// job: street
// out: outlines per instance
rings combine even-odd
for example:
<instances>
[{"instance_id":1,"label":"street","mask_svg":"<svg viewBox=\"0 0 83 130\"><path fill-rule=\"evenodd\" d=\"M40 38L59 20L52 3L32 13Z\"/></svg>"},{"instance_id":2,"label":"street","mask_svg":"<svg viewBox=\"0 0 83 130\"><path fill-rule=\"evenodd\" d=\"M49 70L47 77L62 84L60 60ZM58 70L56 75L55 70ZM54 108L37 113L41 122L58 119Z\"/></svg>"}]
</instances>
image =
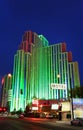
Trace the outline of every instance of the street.
<instances>
[{"instance_id":1,"label":"street","mask_svg":"<svg viewBox=\"0 0 83 130\"><path fill-rule=\"evenodd\" d=\"M0 118L0 130L58 130L56 129L61 130L61 129L66 130L79 130L77 129L82 130L83 128L83 127L79 127L78 125L78 127L74 126L72 126L69 124L55 123L56 122L52 120L48 120L36 118L37 119L27 118L22 119L16 118Z\"/></svg>"},{"instance_id":2,"label":"street","mask_svg":"<svg viewBox=\"0 0 83 130\"><path fill-rule=\"evenodd\" d=\"M30 124L27 120L27 122L23 120L19 119L14 119L16 118L12 119L8 118L2 118L4 119L0 119L0 130L49 130L51 129L40 127L42 126L35 125L31 123Z\"/></svg>"}]
</instances>

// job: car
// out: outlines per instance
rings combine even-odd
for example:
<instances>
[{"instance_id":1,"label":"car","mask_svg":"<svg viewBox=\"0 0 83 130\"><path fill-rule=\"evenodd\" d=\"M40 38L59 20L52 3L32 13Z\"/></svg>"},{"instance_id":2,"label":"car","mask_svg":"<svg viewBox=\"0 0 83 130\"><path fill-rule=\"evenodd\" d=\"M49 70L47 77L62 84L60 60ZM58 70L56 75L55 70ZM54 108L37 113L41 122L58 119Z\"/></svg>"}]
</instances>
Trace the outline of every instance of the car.
<instances>
[{"instance_id":1,"label":"car","mask_svg":"<svg viewBox=\"0 0 83 130\"><path fill-rule=\"evenodd\" d=\"M83 126L83 118L82 118L76 117L78 118L72 119L70 123L72 124L70 125L82 126Z\"/></svg>"},{"instance_id":2,"label":"car","mask_svg":"<svg viewBox=\"0 0 83 130\"><path fill-rule=\"evenodd\" d=\"M20 113L19 118L24 118L24 116L25 115L21 114Z\"/></svg>"},{"instance_id":3,"label":"car","mask_svg":"<svg viewBox=\"0 0 83 130\"><path fill-rule=\"evenodd\" d=\"M51 114L46 114L46 119L53 119L53 115Z\"/></svg>"},{"instance_id":4,"label":"car","mask_svg":"<svg viewBox=\"0 0 83 130\"><path fill-rule=\"evenodd\" d=\"M16 118L18 118L18 114L12 114L14 115L10 115L9 117Z\"/></svg>"}]
</instances>

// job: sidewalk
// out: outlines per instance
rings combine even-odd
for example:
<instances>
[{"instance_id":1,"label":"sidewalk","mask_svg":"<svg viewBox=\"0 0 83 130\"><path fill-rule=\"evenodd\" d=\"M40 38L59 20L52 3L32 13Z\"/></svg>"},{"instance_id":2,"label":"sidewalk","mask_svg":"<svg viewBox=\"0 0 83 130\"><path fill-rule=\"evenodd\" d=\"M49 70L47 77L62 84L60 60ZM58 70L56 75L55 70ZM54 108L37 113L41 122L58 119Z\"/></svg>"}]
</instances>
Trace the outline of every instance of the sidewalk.
<instances>
[{"instance_id":1,"label":"sidewalk","mask_svg":"<svg viewBox=\"0 0 83 130\"><path fill-rule=\"evenodd\" d=\"M56 123L65 124L70 124L70 120L61 121L63 120L59 121L56 121Z\"/></svg>"},{"instance_id":2,"label":"sidewalk","mask_svg":"<svg viewBox=\"0 0 83 130\"><path fill-rule=\"evenodd\" d=\"M64 121L60 120L62 121L56 120L49 120L49 122L48 120L49 124L59 126L63 127L61 126L65 127L63 126L69 126L70 125L70 121L65 120L67 121Z\"/></svg>"}]
</instances>

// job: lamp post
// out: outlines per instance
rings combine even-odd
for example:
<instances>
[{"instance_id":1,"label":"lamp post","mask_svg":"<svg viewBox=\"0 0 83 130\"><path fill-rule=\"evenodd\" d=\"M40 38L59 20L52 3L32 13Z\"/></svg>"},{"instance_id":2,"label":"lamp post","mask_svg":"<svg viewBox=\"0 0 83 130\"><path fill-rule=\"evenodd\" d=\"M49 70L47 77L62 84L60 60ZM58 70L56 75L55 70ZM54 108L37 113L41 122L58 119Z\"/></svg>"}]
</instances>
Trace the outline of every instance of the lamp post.
<instances>
[{"instance_id":1,"label":"lamp post","mask_svg":"<svg viewBox=\"0 0 83 130\"><path fill-rule=\"evenodd\" d=\"M74 115L73 108L73 98L72 85L72 81L70 76L70 87L71 95L70 93L71 101L71 119L74 119Z\"/></svg>"},{"instance_id":2,"label":"lamp post","mask_svg":"<svg viewBox=\"0 0 83 130\"><path fill-rule=\"evenodd\" d=\"M60 90L58 88L58 98L60 101ZM58 80L58 84L59 84L60 74L57 75Z\"/></svg>"},{"instance_id":3,"label":"lamp post","mask_svg":"<svg viewBox=\"0 0 83 130\"><path fill-rule=\"evenodd\" d=\"M62 120L62 116L61 112L62 106L60 103L60 89L58 87L58 96L59 108L59 120ZM59 84L60 76L60 74L57 75L58 80L58 84Z\"/></svg>"}]
</instances>

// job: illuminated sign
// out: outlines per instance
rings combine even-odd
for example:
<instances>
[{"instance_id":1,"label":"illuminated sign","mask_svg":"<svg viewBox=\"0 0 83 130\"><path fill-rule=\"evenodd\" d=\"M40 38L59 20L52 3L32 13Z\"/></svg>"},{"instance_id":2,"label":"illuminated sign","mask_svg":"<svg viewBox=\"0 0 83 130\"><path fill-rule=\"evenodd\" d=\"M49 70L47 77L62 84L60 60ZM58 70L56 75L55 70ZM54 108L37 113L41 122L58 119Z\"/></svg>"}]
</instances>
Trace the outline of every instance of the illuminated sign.
<instances>
[{"instance_id":1,"label":"illuminated sign","mask_svg":"<svg viewBox=\"0 0 83 130\"><path fill-rule=\"evenodd\" d=\"M83 118L83 99L81 98L73 98L73 110L74 118L79 117L79 118Z\"/></svg>"},{"instance_id":2,"label":"illuminated sign","mask_svg":"<svg viewBox=\"0 0 83 130\"><path fill-rule=\"evenodd\" d=\"M38 100L34 99L32 100L32 104L38 105Z\"/></svg>"},{"instance_id":3,"label":"illuminated sign","mask_svg":"<svg viewBox=\"0 0 83 130\"><path fill-rule=\"evenodd\" d=\"M32 107L32 110L38 110L38 107Z\"/></svg>"},{"instance_id":4,"label":"illuminated sign","mask_svg":"<svg viewBox=\"0 0 83 130\"><path fill-rule=\"evenodd\" d=\"M66 85L67 84L59 84L51 83L51 88L54 89L60 89L65 90L67 88Z\"/></svg>"},{"instance_id":5,"label":"illuminated sign","mask_svg":"<svg viewBox=\"0 0 83 130\"><path fill-rule=\"evenodd\" d=\"M71 109L71 107L70 102L63 102L61 103L62 105L62 111L70 111Z\"/></svg>"},{"instance_id":6,"label":"illuminated sign","mask_svg":"<svg viewBox=\"0 0 83 130\"><path fill-rule=\"evenodd\" d=\"M57 104L52 104L51 109L54 110L58 110L59 105Z\"/></svg>"}]
</instances>

